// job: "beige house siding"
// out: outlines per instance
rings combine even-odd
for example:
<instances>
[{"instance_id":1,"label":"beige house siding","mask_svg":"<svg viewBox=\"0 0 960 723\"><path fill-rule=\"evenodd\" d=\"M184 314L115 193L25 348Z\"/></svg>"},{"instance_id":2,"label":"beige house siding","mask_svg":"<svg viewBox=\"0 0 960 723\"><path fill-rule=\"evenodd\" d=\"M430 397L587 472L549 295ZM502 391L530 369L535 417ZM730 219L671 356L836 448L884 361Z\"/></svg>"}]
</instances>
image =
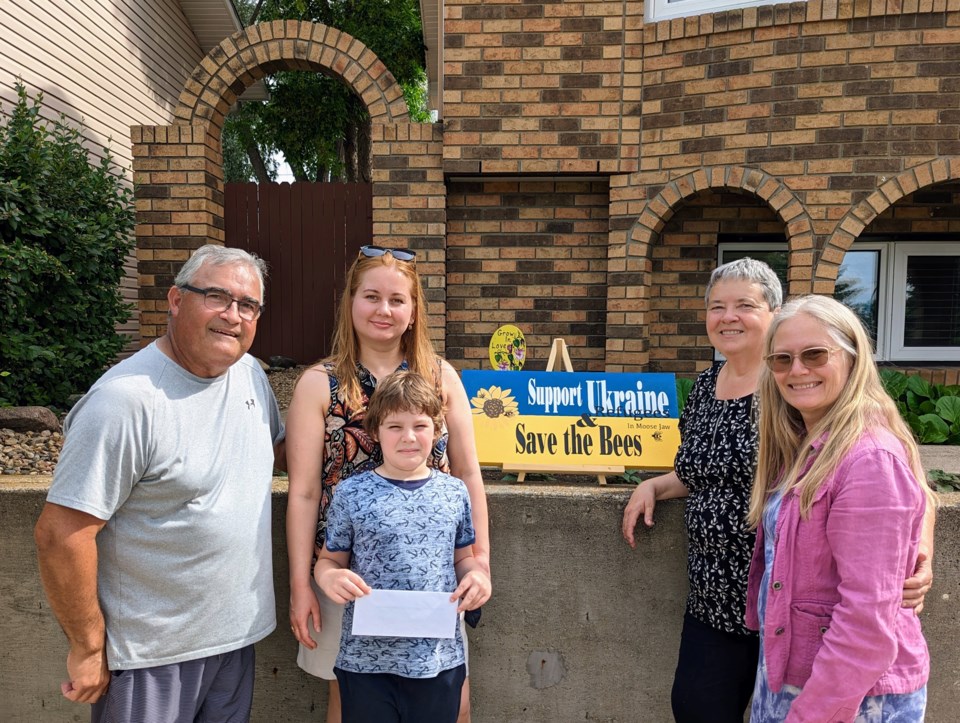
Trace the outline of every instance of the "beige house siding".
<instances>
[{"instance_id":1,"label":"beige house siding","mask_svg":"<svg viewBox=\"0 0 960 723\"><path fill-rule=\"evenodd\" d=\"M88 149L97 160L107 145L128 183L132 183L132 155L129 126L147 123L162 125L170 123L185 80L204 55L177 0L4 0L0 9L0 112L7 113L16 96L13 85L17 77L21 78L31 96L43 92L43 116L52 120L63 114L73 123L84 122ZM137 301L136 260L132 255L127 262L127 277L123 285L124 298L134 305ZM135 316L121 330L138 338L140 328Z\"/></svg>"}]
</instances>

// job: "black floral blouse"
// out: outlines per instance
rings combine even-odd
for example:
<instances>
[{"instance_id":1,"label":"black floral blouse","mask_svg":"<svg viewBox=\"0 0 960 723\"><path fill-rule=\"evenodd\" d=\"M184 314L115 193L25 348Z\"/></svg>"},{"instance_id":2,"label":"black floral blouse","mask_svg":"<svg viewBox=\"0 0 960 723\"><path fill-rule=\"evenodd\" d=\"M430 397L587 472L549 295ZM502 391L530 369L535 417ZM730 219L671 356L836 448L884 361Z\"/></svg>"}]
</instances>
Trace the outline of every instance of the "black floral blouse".
<instances>
[{"instance_id":1,"label":"black floral blouse","mask_svg":"<svg viewBox=\"0 0 960 723\"><path fill-rule=\"evenodd\" d=\"M675 471L689 491L684 514L688 535L688 573L690 588L686 609L689 614L713 628L735 634L756 635L745 627L744 620L747 579L756 533L747 529L746 520L758 446L758 429L753 395L724 401L716 398L716 384L722 361L699 376L688 399L680 420L681 444L675 460Z\"/></svg>"},{"instance_id":2,"label":"black floral blouse","mask_svg":"<svg viewBox=\"0 0 960 723\"><path fill-rule=\"evenodd\" d=\"M323 362L322 366L328 375L330 387L330 406L325 419L324 457L321 474L321 493L316 540L317 549L321 547L325 538L327 511L332 500L334 488L340 481L360 472L374 469L383 463L381 446L371 438L364 429L363 422L368 402L376 387L378 381L365 367L358 363L357 368L362 395L360 409L352 409L340 395L340 384L334 373L333 364ZM448 434L444 423L428 463L429 467L449 472L447 453ZM397 370L406 370L408 366L405 360ZM438 395L442 393L438 381ZM438 361L438 380L440 372Z\"/></svg>"}]
</instances>

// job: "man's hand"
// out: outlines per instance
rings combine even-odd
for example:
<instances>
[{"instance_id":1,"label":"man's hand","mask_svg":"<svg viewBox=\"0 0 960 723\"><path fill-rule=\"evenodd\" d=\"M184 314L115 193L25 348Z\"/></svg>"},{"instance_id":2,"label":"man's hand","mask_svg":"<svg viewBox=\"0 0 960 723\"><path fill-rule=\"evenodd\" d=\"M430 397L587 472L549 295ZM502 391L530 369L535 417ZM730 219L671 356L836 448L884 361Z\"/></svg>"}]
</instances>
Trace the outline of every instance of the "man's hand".
<instances>
[{"instance_id":1,"label":"man's hand","mask_svg":"<svg viewBox=\"0 0 960 723\"><path fill-rule=\"evenodd\" d=\"M90 652L77 651L72 646L67 657L67 669L69 680L61 683L61 691L64 697L74 702L81 703L95 703L106 691L110 682L110 673L108 669L105 651L101 649Z\"/></svg>"},{"instance_id":2,"label":"man's hand","mask_svg":"<svg viewBox=\"0 0 960 723\"><path fill-rule=\"evenodd\" d=\"M914 575L905 581L902 593L903 597L901 606L905 608L913 608L917 615L923 610L926 593L932 588L933 574L932 564L927 554L922 551L918 554Z\"/></svg>"}]
</instances>

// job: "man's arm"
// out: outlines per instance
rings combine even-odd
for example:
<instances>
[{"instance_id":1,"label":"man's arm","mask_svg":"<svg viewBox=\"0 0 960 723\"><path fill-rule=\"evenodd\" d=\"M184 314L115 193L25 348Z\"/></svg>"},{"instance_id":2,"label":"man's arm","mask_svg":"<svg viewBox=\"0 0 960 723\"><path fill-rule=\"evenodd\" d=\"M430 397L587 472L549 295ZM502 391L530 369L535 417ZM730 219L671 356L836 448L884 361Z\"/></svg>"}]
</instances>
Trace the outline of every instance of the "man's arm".
<instances>
[{"instance_id":1,"label":"man's arm","mask_svg":"<svg viewBox=\"0 0 960 723\"><path fill-rule=\"evenodd\" d=\"M74 702L93 703L106 692L110 679L105 652L105 625L97 594L97 556L96 536L106 523L90 514L47 502L34 529L41 579L50 605L70 644L67 660L68 681L61 684L61 691L66 698Z\"/></svg>"}]
</instances>

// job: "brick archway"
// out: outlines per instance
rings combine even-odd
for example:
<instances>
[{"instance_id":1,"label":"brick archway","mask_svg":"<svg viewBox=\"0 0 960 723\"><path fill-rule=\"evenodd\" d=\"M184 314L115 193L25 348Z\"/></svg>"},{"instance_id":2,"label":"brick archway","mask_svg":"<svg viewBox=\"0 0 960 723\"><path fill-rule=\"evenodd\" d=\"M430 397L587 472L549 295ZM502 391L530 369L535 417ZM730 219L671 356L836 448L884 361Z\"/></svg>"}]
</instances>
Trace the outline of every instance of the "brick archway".
<instances>
[{"instance_id":1,"label":"brick archway","mask_svg":"<svg viewBox=\"0 0 960 723\"><path fill-rule=\"evenodd\" d=\"M808 290L813 257L814 241L813 225L804 206L797 197L783 182L759 169L732 166L701 169L669 182L646 206L637 219L628 237L628 255L641 255L648 258L653 240L679 208L683 200L707 190L731 190L745 192L761 200L769 206L785 225L789 251L789 290L791 294L802 293Z\"/></svg>"},{"instance_id":2,"label":"brick archway","mask_svg":"<svg viewBox=\"0 0 960 723\"><path fill-rule=\"evenodd\" d=\"M814 277L814 293L832 294L843 258L856 240L878 216L902 199L916 191L944 181L960 180L960 156L932 160L906 170L883 183L880 187L847 213L837 225L835 232L827 241L816 267Z\"/></svg>"},{"instance_id":3,"label":"brick archway","mask_svg":"<svg viewBox=\"0 0 960 723\"><path fill-rule=\"evenodd\" d=\"M224 243L222 160L220 134L224 119L239 95L257 80L282 69L318 72L341 79L364 101L372 119L371 135L374 190L373 239L380 244L421 248L424 262L420 267L432 309L431 322L439 349L443 351L442 312L445 301L444 251L445 219L424 215L423 209L444 209L445 193L442 171L442 129L437 125L411 124L401 87L376 54L352 36L321 24L287 20L253 25L224 40L202 60L185 83L171 126L132 126L135 190L141 344L145 345L164 333L166 324L166 294L178 269L196 248L208 243Z\"/></svg>"},{"instance_id":4,"label":"brick archway","mask_svg":"<svg viewBox=\"0 0 960 723\"><path fill-rule=\"evenodd\" d=\"M619 271L608 286L608 312L607 367L613 370L645 368L649 362L645 330L649 314L652 265L651 252L655 239L686 199L707 190L731 190L744 192L763 201L782 220L787 233L789 253L789 286L791 294L810 291L814 248L813 224L804 206L797 197L783 182L759 169L734 166L724 166L700 169L665 183L656 195L644 204L621 244L610 250L611 258L616 260ZM626 185L635 188L651 187L648 174L633 174Z\"/></svg>"},{"instance_id":5,"label":"brick archway","mask_svg":"<svg viewBox=\"0 0 960 723\"><path fill-rule=\"evenodd\" d=\"M399 122L407 119L408 111L401 89L391 73L371 49L348 34L322 24L290 20L280 20L249 27L224 40L203 59L186 82L174 114L178 125L209 124L218 134L225 117L241 93L256 81L279 70L300 70L318 72L341 79L363 100L374 122Z\"/></svg>"}]
</instances>

